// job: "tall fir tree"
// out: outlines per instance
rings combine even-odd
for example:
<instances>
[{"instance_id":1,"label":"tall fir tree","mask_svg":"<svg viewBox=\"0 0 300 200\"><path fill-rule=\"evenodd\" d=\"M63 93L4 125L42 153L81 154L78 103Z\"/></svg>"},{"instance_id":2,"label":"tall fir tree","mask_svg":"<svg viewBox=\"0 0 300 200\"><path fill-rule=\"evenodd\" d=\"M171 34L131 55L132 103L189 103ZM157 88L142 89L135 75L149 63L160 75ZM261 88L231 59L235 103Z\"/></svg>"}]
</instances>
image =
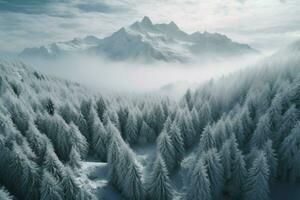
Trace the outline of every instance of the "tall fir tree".
<instances>
[{"instance_id":1,"label":"tall fir tree","mask_svg":"<svg viewBox=\"0 0 300 200\"><path fill-rule=\"evenodd\" d=\"M212 148L216 148L216 143L213 135L211 126L209 125L207 125L204 130L200 138L199 147L199 151L198 149L199 154L200 154L207 151Z\"/></svg>"},{"instance_id":2,"label":"tall fir tree","mask_svg":"<svg viewBox=\"0 0 300 200\"><path fill-rule=\"evenodd\" d=\"M207 101L203 103L199 111L199 120L201 124L200 125L200 131L209 123L213 120L213 117L210 105Z\"/></svg>"},{"instance_id":3,"label":"tall fir tree","mask_svg":"<svg viewBox=\"0 0 300 200\"><path fill-rule=\"evenodd\" d=\"M269 198L270 191L269 190L269 174L270 174L268 165L267 160L264 153L260 152L261 153L258 153L257 157L253 162L251 167L249 170L248 176L246 181L245 192L245 199L248 200L268 200Z\"/></svg>"},{"instance_id":4,"label":"tall fir tree","mask_svg":"<svg viewBox=\"0 0 300 200\"><path fill-rule=\"evenodd\" d=\"M278 148L281 143L285 137L287 137L291 131L294 127L298 119L299 113L294 104L289 107L289 108L284 114L282 118L282 123L280 123L279 129L277 132L277 136L275 140L275 146Z\"/></svg>"},{"instance_id":5,"label":"tall fir tree","mask_svg":"<svg viewBox=\"0 0 300 200\"><path fill-rule=\"evenodd\" d=\"M210 188L211 187L207 172L207 169L202 159L201 159L199 160L198 160L196 165L192 171L192 174L189 186L188 187L186 193L186 200L200 200L198 199L205 200L211 200L212 198Z\"/></svg>"},{"instance_id":6,"label":"tall fir tree","mask_svg":"<svg viewBox=\"0 0 300 200\"><path fill-rule=\"evenodd\" d=\"M265 144L263 148L261 149L264 151L269 167L270 172L270 176L269 180L274 182L277 177L278 169L277 171L278 165L278 163L277 156L273 147L273 145L272 140L268 140Z\"/></svg>"},{"instance_id":7,"label":"tall fir tree","mask_svg":"<svg viewBox=\"0 0 300 200\"><path fill-rule=\"evenodd\" d=\"M180 130L181 131L183 140L184 140L185 148L188 148L192 146L195 142L196 132L195 132L191 117L190 112L186 109L183 111L181 111L177 113L176 118L177 123Z\"/></svg>"},{"instance_id":8,"label":"tall fir tree","mask_svg":"<svg viewBox=\"0 0 300 200\"><path fill-rule=\"evenodd\" d=\"M135 158L134 159L135 156L131 150L129 149L125 152L130 156L126 157L129 159L126 173L124 177L125 177L123 188L123 192L126 197L133 200L141 200L145 199L145 189L143 184L141 180L142 176L140 167Z\"/></svg>"},{"instance_id":9,"label":"tall fir tree","mask_svg":"<svg viewBox=\"0 0 300 200\"><path fill-rule=\"evenodd\" d=\"M204 163L207 168L208 179L209 179L210 184L211 196L213 200L217 200L222 198L222 193L224 184L223 175L224 177L223 168L219 154L215 148L211 148L213 149L209 149L204 155Z\"/></svg>"},{"instance_id":10,"label":"tall fir tree","mask_svg":"<svg viewBox=\"0 0 300 200\"><path fill-rule=\"evenodd\" d=\"M150 175L147 189L149 199L164 200L172 200L173 198L173 191L169 177L168 171L165 163L163 159L160 155L158 155L154 163L153 170Z\"/></svg>"},{"instance_id":11,"label":"tall fir tree","mask_svg":"<svg viewBox=\"0 0 300 200\"><path fill-rule=\"evenodd\" d=\"M171 139L169 135L166 131L162 131L162 132L158 138L157 143L157 150L165 162L167 168L169 172L171 172L173 171L176 164L176 156L174 147Z\"/></svg>"},{"instance_id":12,"label":"tall fir tree","mask_svg":"<svg viewBox=\"0 0 300 200\"><path fill-rule=\"evenodd\" d=\"M268 114L266 114L261 117L260 118L258 122L257 126L254 132L250 142L251 147L255 147L262 148L265 143L267 140L272 138L272 134L271 125L270 119Z\"/></svg>"},{"instance_id":13,"label":"tall fir tree","mask_svg":"<svg viewBox=\"0 0 300 200\"><path fill-rule=\"evenodd\" d=\"M246 164L244 158L241 151L237 151L235 156L234 157L232 168L232 177L230 181L230 185L228 187L228 192L233 198L238 199L242 199L244 193L245 181L247 174Z\"/></svg>"},{"instance_id":14,"label":"tall fir tree","mask_svg":"<svg viewBox=\"0 0 300 200\"><path fill-rule=\"evenodd\" d=\"M151 143L155 141L156 137L156 135L152 128L144 121L143 120L142 125L140 130L140 134L139 141L141 144Z\"/></svg>"},{"instance_id":15,"label":"tall fir tree","mask_svg":"<svg viewBox=\"0 0 300 200\"><path fill-rule=\"evenodd\" d=\"M97 157L99 157L101 161L107 161L107 155L108 145L108 141L109 143L107 133L102 123L99 118L96 118L95 122L93 125L93 134L92 145L94 152L95 153Z\"/></svg>"},{"instance_id":16,"label":"tall fir tree","mask_svg":"<svg viewBox=\"0 0 300 200\"><path fill-rule=\"evenodd\" d=\"M60 180L63 178L64 174L64 166L58 158L53 149L49 144L47 147L47 149L44 158L43 165L43 169L47 170L53 176L58 180Z\"/></svg>"},{"instance_id":17,"label":"tall fir tree","mask_svg":"<svg viewBox=\"0 0 300 200\"><path fill-rule=\"evenodd\" d=\"M185 152L183 139L181 134L180 130L177 125L175 121L171 126L170 130L168 134L169 135L171 139L172 145L174 147L175 155L175 167L180 165L181 162L184 157Z\"/></svg>"},{"instance_id":18,"label":"tall fir tree","mask_svg":"<svg viewBox=\"0 0 300 200\"><path fill-rule=\"evenodd\" d=\"M280 155L281 159L280 161L282 177L285 179L289 180L294 182L300 180L300 167L299 169L300 163L300 121L298 121L294 128L293 128L291 132L283 141L280 147Z\"/></svg>"},{"instance_id":19,"label":"tall fir tree","mask_svg":"<svg viewBox=\"0 0 300 200\"><path fill-rule=\"evenodd\" d=\"M138 140L138 133L137 120L134 114L134 113L129 112L126 125L125 128L125 140L130 144L135 144Z\"/></svg>"},{"instance_id":20,"label":"tall fir tree","mask_svg":"<svg viewBox=\"0 0 300 200\"><path fill-rule=\"evenodd\" d=\"M52 199L59 200L63 200L64 198L63 193L63 189L56 179L48 172L45 170L44 169L41 183L40 190L41 196L40 200L54 200Z\"/></svg>"},{"instance_id":21,"label":"tall fir tree","mask_svg":"<svg viewBox=\"0 0 300 200\"><path fill-rule=\"evenodd\" d=\"M81 157L79 153L77 152L76 148L72 148L70 152L68 164L73 170L76 170L80 168L81 166Z\"/></svg>"},{"instance_id":22,"label":"tall fir tree","mask_svg":"<svg viewBox=\"0 0 300 200\"><path fill-rule=\"evenodd\" d=\"M77 200L78 193L80 189L80 186L74 175L72 170L70 168L66 168L65 172L66 172L62 180L62 185L64 197L65 200Z\"/></svg>"}]
</instances>

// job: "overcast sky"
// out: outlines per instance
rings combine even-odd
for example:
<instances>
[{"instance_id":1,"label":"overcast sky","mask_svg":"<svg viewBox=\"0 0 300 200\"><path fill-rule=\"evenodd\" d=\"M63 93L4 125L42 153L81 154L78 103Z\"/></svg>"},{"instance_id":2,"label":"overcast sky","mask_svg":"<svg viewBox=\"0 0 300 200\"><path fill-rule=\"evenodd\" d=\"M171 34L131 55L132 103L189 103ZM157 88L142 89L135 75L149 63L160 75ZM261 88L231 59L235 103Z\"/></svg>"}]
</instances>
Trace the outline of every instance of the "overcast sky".
<instances>
[{"instance_id":1,"label":"overcast sky","mask_svg":"<svg viewBox=\"0 0 300 200\"><path fill-rule=\"evenodd\" d=\"M145 15L150 17L154 23L158 23L174 21L181 29L189 33L196 31L220 32L226 34L233 39L237 41L247 43L256 48L264 52L276 49L292 41L300 38L300 0L294 0L180 0L0 0L0 53L13 53L21 51L25 47L39 46L56 41L61 41L70 40L76 37L83 37L87 35L95 35L101 37L107 36L121 27L130 25L135 21L140 20Z\"/></svg>"}]
</instances>

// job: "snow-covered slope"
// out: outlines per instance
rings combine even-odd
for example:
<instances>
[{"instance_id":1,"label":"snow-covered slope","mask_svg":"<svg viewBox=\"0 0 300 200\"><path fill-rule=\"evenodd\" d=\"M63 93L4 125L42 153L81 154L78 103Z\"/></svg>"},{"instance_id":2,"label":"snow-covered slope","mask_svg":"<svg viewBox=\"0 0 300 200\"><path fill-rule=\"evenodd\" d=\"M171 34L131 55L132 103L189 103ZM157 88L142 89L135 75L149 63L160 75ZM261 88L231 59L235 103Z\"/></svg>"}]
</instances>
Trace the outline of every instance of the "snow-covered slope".
<instances>
[{"instance_id":1,"label":"snow-covered slope","mask_svg":"<svg viewBox=\"0 0 300 200\"><path fill-rule=\"evenodd\" d=\"M45 46L29 48L24 49L20 54L20 56L25 57L29 57L50 58L54 58L78 52L86 51L85 50L97 45L100 43L101 39L98 38L94 36L88 36L82 39L80 38L76 38L70 41L64 42L56 42Z\"/></svg>"},{"instance_id":2,"label":"snow-covered slope","mask_svg":"<svg viewBox=\"0 0 300 200\"><path fill-rule=\"evenodd\" d=\"M149 17L145 17L140 21L134 23L126 28L122 28L108 37L101 39L94 36L89 36L83 39L76 39L66 42L57 42L42 47L26 48L19 54L24 57L35 57L52 58L64 56L71 53L84 53L102 56L114 61L125 60L157 61L161 61L170 62L168 61L184 62L196 59L203 59L208 57L211 59L239 56L245 54L255 54L259 53L248 45L235 42L230 39L226 36L221 34L204 32L203 33L197 32L190 34L184 32L173 22L166 24L153 24Z\"/></svg>"}]
</instances>

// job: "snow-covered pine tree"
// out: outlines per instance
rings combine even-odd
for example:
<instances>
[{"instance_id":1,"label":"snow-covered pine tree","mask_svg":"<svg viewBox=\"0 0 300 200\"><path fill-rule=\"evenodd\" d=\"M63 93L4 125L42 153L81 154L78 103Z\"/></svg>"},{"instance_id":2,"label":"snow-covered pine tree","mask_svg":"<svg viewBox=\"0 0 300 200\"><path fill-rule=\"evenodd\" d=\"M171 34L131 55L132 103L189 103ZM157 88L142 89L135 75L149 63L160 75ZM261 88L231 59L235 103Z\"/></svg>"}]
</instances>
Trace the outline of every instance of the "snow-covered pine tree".
<instances>
[{"instance_id":1,"label":"snow-covered pine tree","mask_svg":"<svg viewBox=\"0 0 300 200\"><path fill-rule=\"evenodd\" d=\"M282 98L281 93L277 93L273 99L272 100L271 106L268 108L267 112L270 119L271 129L272 131L276 132L278 129L280 125L282 118L282 110L283 112L282 103Z\"/></svg>"},{"instance_id":2,"label":"snow-covered pine tree","mask_svg":"<svg viewBox=\"0 0 300 200\"><path fill-rule=\"evenodd\" d=\"M27 200L31 199L36 200L34 199L39 199L39 193L38 189L39 181L38 166L33 161L29 160L19 145L14 142L12 142L12 148L9 160L7 166L10 170L6 171L9 173L7 175L10 179L9 186L8 188L14 192L14 194L19 198L23 197L22 198Z\"/></svg>"},{"instance_id":3,"label":"snow-covered pine tree","mask_svg":"<svg viewBox=\"0 0 300 200\"><path fill-rule=\"evenodd\" d=\"M248 141L250 139L251 135L251 134L253 131L253 121L250 116L250 112L247 106L244 106L242 109L241 113L240 114L241 123L244 131L243 133L245 136L245 141Z\"/></svg>"},{"instance_id":4,"label":"snow-covered pine tree","mask_svg":"<svg viewBox=\"0 0 300 200\"><path fill-rule=\"evenodd\" d=\"M138 133L137 124L137 120L134 114L135 113L129 112L126 125L125 128L125 140L130 144L135 144L138 140Z\"/></svg>"},{"instance_id":5,"label":"snow-covered pine tree","mask_svg":"<svg viewBox=\"0 0 300 200\"><path fill-rule=\"evenodd\" d=\"M107 104L105 100L101 95L96 102L96 109L98 116L103 123L103 116L107 108Z\"/></svg>"},{"instance_id":6,"label":"snow-covered pine tree","mask_svg":"<svg viewBox=\"0 0 300 200\"><path fill-rule=\"evenodd\" d=\"M27 110L32 108L27 108L23 105L25 104L22 104L21 100L16 98L16 97L11 96L7 96L6 99L3 100L6 101L6 105L10 113L10 117L12 121L20 132L23 134L27 131L28 127L28 123L31 119L31 114L29 110Z\"/></svg>"},{"instance_id":7,"label":"snow-covered pine tree","mask_svg":"<svg viewBox=\"0 0 300 200\"><path fill-rule=\"evenodd\" d=\"M83 127L83 131L82 129L81 132L85 137L88 144L92 144L93 135L94 125L95 121L97 120L98 116L94 108L94 105L92 100L83 100L80 106L80 111L86 124L83 124L83 126L85 125L86 127ZM93 150L92 149L90 145L89 147L89 151Z\"/></svg>"},{"instance_id":8,"label":"snow-covered pine tree","mask_svg":"<svg viewBox=\"0 0 300 200\"><path fill-rule=\"evenodd\" d=\"M215 141L215 147L219 150L221 149L223 144L229 137L227 136L227 132L225 124L225 119L226 118L222 117L215 123L212 129L213 136Z\"/></svg>"},{"instance_id":9,"label":"snow-covered pine tree","mask_svg":"<svg viewBox=\"0 0 300 200\"><path fill-rule=\"evenodd\" d=\"M250 143L251 147L255 147L262 148L267 141L267 140L272 138L272 134L270 118L267 112L266 114L260 117L256 128L250 141Z\"/></svg>"},{"instance_id":10,"label":"snow-covered pine tree","mask_svg":"<svg viewBox=\"0 0 300 200\"><path fill-rule=\"evenodd\" d=\"M78 127L78 124L76 122L78 121L79 117L78 111L75 108L70 102L65 102L63 106L59 107L59 112L60 116L64 119L67 124L71 123L69 122L74 122Z\"/></svg>"},{"instance_id":11,"label":"snow-covered pine tree","mask_svg":"<svg viewBox=\"0 0 300 200\"><path fill-rule=\"evenodd\" d=\"M253 161L251 168L249 170L248 176L246 181L245 190L245 200L268 200L270 191L269 190L269 167L264 152L261 152L257 154L257 158Z\"/></svg>"},{"instance_id":12,"label":"snow-covered pine tree","mask_svg":"<svg viewBox=\"0 0 300 200\"><path fill-rule=\"evenodd\" d=\"M246 136L244 128L242 122L242 120L241 120L239 115L235 117L232 122L232 130L234 133L236 137L238 145L241 147L244 147L245 146Z\"/></svg>"},{"instance_id":13,"label":"snow-covered pine tree","mask_svg":"<svg viewBox=\"0 0 300 200\"><path fill-rule=\"evenodd\" d=\"M110 183L118 188L120 188L119 183L121 181L119 176L118 175L118 163L120 163L120 148L119 143L115 138L114 140L112 136L108 151L108 167L109 165L108 179Z\"/></svg>"},{"instance_id":14,"label":"snow-covered pine tree","mask_svg":"<svg viewBox=\"0 0 300 200\"><path fill-rule=\"evenodd\" d=\"M124 157L130 160L128 160L127 170L121 169L126 173L124 177L125 179L123 183L123 192L125 196L129 199L136 200L141 200L145 199L145 190L142 182L141 179L142 174L138 163L137 162L134 157L135 157L134 153L128 148L128 150L124 151L129 155Z\"/></svg>"},{"instance_id":15,"label":"snow-covered pine tree","mask_svg":"<svg viewBox=\"0 0 300 200\"><path fill-rule=\"evenodd\" d=\"M192 171L192 174L189 186L188 187L186 193L186 200L200 200L198 199L205 200L210 200L212 199L211 192L210 188L211 188L210 182L208 177L206 165L205 165L203 160L201 159L200 158L197 162L197 163Z\"/></svg>"},{"instance_id":16,"label":"snow-covered pine tree","mask_svg":"<svg viewBox=\"0 0 300 200\"><path fill-rule=\"evenodd\" d=\"M109 121L114 124L114 125L120 132L121 127L120 126L119 118L115 109L111 107L109 108L105 111L105 112L103 116L103 124L106 125L107 125Z\"/></svg>"},{"instance_id":17,"label":"snow-covered pine tree","mask_svg":"<svg viewBox=\"0 0 300 200\"><path fill-rule=\"evenodd\" d=\"M204 154L203 160L206 167L207 167L207 171L208 177L210 184L211 196L213 200L217 200L222 198L222 194L224 183L223 177L224 173L223 172L223 168L220 157L216 149L215 148L211 148L206 152Z\"/></svg>"},{"instance_id":18,"label":"snow-covered pine tree","mask_svg":"<svg viewBox=\"0 0 300 200\"><path fill-rule=\"evenodd\" d=\"M108 167L109 165L108 179L111 184L117 188L122 188L121 184L124 177L120 176L119 172L125 169L120 169L119 167L122 162L122 156L124 156L122 150L122 142L123 142L119 132L117 128L109 121L107 125L107 134L111 134L109 143L110 142L108 150Z\"/></svg>"},{"instance_id":19,"label":"snow-covered pine tree","mask_svg":"<svg viewBox=\"0 0 300 200\"><path fill-rule=\"evenodd\" d=\"M39 131L31 121L29 124L29 127L25 134L27 140L30 146L34 153L37 157L37 163L40 164L42 163L47 146L48 145L50 145L50 141L49 140L45 135L40 133Z\"/></svg>"},{"instance_id":20,"label":"snow-covered pine tree","mask_svg":"<svg viewBox=\"0 0 300 200\"><path fill-rule=\"evenodd\" d=\"M183 139L181 134L180 130L177 125L176 122L173 122L171 126L170 131L168 133L171 139L172 145L174 147L175 155L175 167L177 167L179 166L181 162L184 157L185 152Z\"/></svg>"},{"instance_id":21,"label":"snow-covered pine tree","mask_svg":"<svg viewBox=\"0 0 300 200\"><path fill-rule=\"evenodd\" d=\"M0 76L0 95L3 95L7 89L9 87L7 81L3 78L5 77Z\"/></svg>"},{"instance_id":22,"label":"snow-covered pine tree","mask_svg":"<svg viewBox=\"0 0 300 200\"><path fill-rule=\"evenodd\" d=\"M149 116L148 122L149 126L153 129L157 136L159 134L163 128L164 123L166 119L166 117L163 110L161 105L159 104L155 104L152 109Z\"/></svg>"},{"instance_id":23,"label":"snow-covered pine tree","mask_svg":"<svg viewBox=\"0 0 300 200\"><path fill-rule=\"evenodd\" d=\"M147 192L148 196L149 199L164 200L172 200L173 198L173 191L169 177L168 171L165 163L163 159L160 155L157 155L157 157L155 161L153 166L153 170L150 175L148 182Z\"/></svg>"},{"instance_id":24,"label":"snow-covered pine tree","mask_svg":"<svg viewBox=\"0 0 300 200\"><path fill-rule=\"evenodd\" d=\"M49 114L42 115L38 118L37 119L37 126L39 130L47 135L54 147L55 151L60 159L64 161L68 161L70 151L72 146L69 141L70 139L68 136L67 132L69 128L68 126L62 118L62 117L55 113L53 116L47 115Z\"/></svg>"},{"instance_id":25,"label":"snow-covered pine tree","mask_svg":"<svg viewBox=\"0 0 300 200\"><path fill-rule=\"evenodd\" d=\"M51 145L48 145L44 156L43 167L44 170L46 170L54 176L57 180L61 180L63 178L64 174L64 166L58 158L53 149Z\"/></svg>"},{"instance_id":26,"label":"snow-covered pine tree","mask_svg":"<svg viewBox=\"0 0 300 200\"><path fill-rule=\"evenodd\" d=\"M8 111L4 111L3 114L1 108L3 108L1 104L1 100L0 102L0 127L1 135L6 137L7 136L13 134L13 132L16 132L15 126L14 125L10 118Z\"/></svg>"},{"instance_id":27,"label":"snow-covered pine tree","mask_svg":"<svg viewBox=\"0 0 300 200\"><path fill-rule=\"evenodd\" d=\"M140 130L140 134L139 141L141 144L151 143L155 141L156 137L156 135L152 128L144 121L143 120L142 125Z\"/></svg>"},{"instance_id":28,"label":"snow-covered pine tree","mask_svg":"<svg viewBox=\"0 0 300 200\"><path fill-rule=\"evenodd\" d=\"M67 134L69 137L69 147L70 145L72 150L73 147L80 155L84 159L88 152L88 144L85 137L83 136L76 125L72 122L69 125L68 133ZM71 152L71 150L69 151Z\"/></svg>"},{"instance_id":29,"label":"snow-covered pine tree","mask_svg":"<svg viewBox=\"0 0 300 200\"><path fill-rule=\"evenodd\" d=\"M290 106L290 107L284 114L282 118L282 122L280 124L279 130L277 131L275 143L277 149L285 137L287 137L292 129L293 129L298 119L299 113L294 104Z\"/></svg>"},{"instance_id":30,"label":"snow-covered pine tree","mask_svg":"<svg viewBox=\"0 0 300 200\"><path fill-rule=\"evenodd\" d=\"M224 177L226 182L230 180L231 176L232 155L231 152L231 142L230 140L226 140L222 146L221 150L220 151L220 155L222 163L224 170Z\"/></svg>"},{"instance_id":31,"label":"snow-covered pine tree","mask_svg":"<svg viewBox=\"0 0 300 200\"><path fill-rule=\"evenodd\" d=\"M266 113L267 109L268 109L271 102L271 91L270 84L268 83L266 84L262 84L258 85L258 87L256 91L256 94L252 97L255 99L256 119L260 118L260 117Z\"/></svg>"},{"instance_id":32,"label":"snow-covered pine tree","mask_svg":"<svg viewBox=\"0 0 300 200\"><path fill-rule=\"evenodd\" d=\"M172 124L172 121L170 117L167 117L167 118L163 126L163 130L167 132L169 132Z\"/></svg>"},{"instance_id":33,"label":"snow-covered pine tree","mask_svg":"<svg viewBox=\"0 0 300 200\"><path fill-rule=\"evenodd\" d=\"M300 108L300 91L299 93L300 89L300 75L298 75L293 82L293 85L292 90L290 96L291 102L295 104L298 109Z\"/></svg>"},{"instance_id":34,"label":"snow-covered pine tree","mask_svg":"<svg viewBox=\"0 0 300 200\"><path fill-rule=\"evenodd\" d=\"M205 128L200 138L198 154L200 155L200 154L209 150L209 149L216 148L216 143L213 135L211 126L208 124Z\"/></svg>"},{"instance_id":35,"label":"snow-covered pine tree","mask_svg":"<svg viewBox=\"0 0 300 200\"><path fill-rule=\"evenodd\" d=\"M52 199L59 200L64 200L63 189L56 179L46 170L44 170L41 182L40 189L41 196L40 200L54 200Z\"/></svg>"},{"instance_id":36,"label":"snow-covered pine tree","mask_svg":"<svg viewBox=\"0 0 300 200\"><path fill-rule=\"evenodd\" d=\"M62 180L62 185L64 197L65 200L76 200L78 195L79 189L80 191L80 186L74 175L72 170L71 169L67 167L65 171L66 172Z\"/></svg>"},{"instance_id":37,"label":"snow-covered pine tree","mask_svg":"<svg viewBox=\"0 0 300 200\"><path fill-rule=\"evenodd\" d=\"M127 144L126 142L126 144L122 141L117 144L119 144L118 149L119 151L117 156L118 158L117 162L115 163L116 165L116 176L117 184L114 185L120 190L120 191L125 192L124 188L126 187L125 182L127 172L128 171L123 169L128 169L128 167L133 160L132 161L133 153L134 152L131 152Z\"/></svg>"},{"instance_id":38,"label":"snow-covered pine tree","mask_svg":"<svg viewBox=\"0 0 300 200\"><path fill-rule=\"evenodd\" d=\"M80 107L80 111L84 118L88 121L89 116L92 111L93 107L93 103L92 99L85 99L81 102Z\"/></svg>"},{"instance_id":39,"label":"snow-covered pine tree","mask_svg":"<svg viewBox=\"0 0 300 200\"><path fill-rule=\"evenodd\" d=\"M176 156L174 147L171 139L168 133L164 130L163 130L159 136L157 140L157 150L161 156L165 163L167 168L170 173L173 171L176 164Z\"/></svg>"},{"instance_id":40,"label":"snow-covered pine tree","mask_svg":"<svg viewBox=\"0 0 300 200\"><path fill-rule=\"evenodd\" d=\"M274 149L273 150L273 145L272 140L269 139L265 144L262 150L264 151L267 160L268 166L269 164L270 176L270 181L274 181L277 177L277 173L278 163L277 156Z\"/></svg>"},{"instance_id":41,"label":"snow-covered pine tree","mask_svg":"<svg viewBox=\"0 0 300 200\"><path fill-rule=\"evenodd\" d=\"M56 107L54 103L54 102L51 97L47 97L44 101L44 106L49 115L54 115L55 109L56 111Z\"/></svg>"},{"instance_id":42,"label":"snow-covered pine tree","mask_svg":"<svg viewBox=\"0 0 300 200\"><path fill-rule=\"evenodd\" d=\"M94 124L96 120L98 117L98 116L95 110L94 111L94 107L91 105L89 114L88 115L84 117L86 121L87 126L87 130L88 132L86 136L85 134L86 139L89 145L90 144L92 143L93 131ZM90 151L93 149L89 148Z\"/></svg>"},{"instance_id":43,"label":"snow-covered pine tree","mask_svg":"<svg viewBox=\"0 0 300 200\"><path fill-rule=\"evenodd\" d=\"M178 112L175 118L175 119L182 134L182 137L184 142L185 148L188 148L195 143L196 132L195 132L191 117L190 113L188 109L186 109L183 111Z\"/></svg>"},{"instance_id":44,"label":"snow-covered pine tree","mask_svg":"<svg viewBox=\"0 0 300 200\"><path fill-rule=\"evenodd\" d=\"M79 153L78 153L76 148L72 147L72 148L70 152L68 164L73 170L76 170L80 168L81 166L81 162L80 164L81 158L81 157Z\"/></svg>"},{"instance_id":45,"label":"snow-covered pine tree","mask_svg":"<svg viewBox=\"0 0 300 200\"><path fill-rule=\"evenodd\" d=\"M120 131L122 135L123 138L125 138L124 135L126 133L126 129L127 121L129 113L130 112L132 113L133 108L129 108L127 107L129 106L121 104L123 105L120 105L120 107L117 112L120 124Z\"/></svg>"},{"instance_id":46,"label":"snow-covered pine tree","mask_svg":"<svg viewBox=\"0 0 300 200\"><path fill-rule=\"evenodd\" d=\"M196 133L200 135L202 131L201 128L201 123L199 118L199 114L196 108L194 107L191 112L191 115L194 128L196 132Z\"/></svg>"},{"instance_id":47,"label":"snow-covered pine tree","mask_svg":"<svg viewBox=\"0 0 300 200\"><path fill-rule=\"evenodd\" d=\"M94 151L98 158L99 157L101 161L107 161L107 157L108 141L108 137L105 129L102 123L99 118L96 118L96 119L93 125L93 131L92 144Z\"/></svg>"},{"instance_id":48,"label":"snow-covered pine tree","mask_svg":"<svg viewBox=\"0 0 300 200\"><path fill-rule=\"evenodd\" d=\"M229 186L228 187L228 192L230 195L236 199L242 199L243 193L244 195L245 180L247 176L247 173L246 164L244 160L244 156L243 156L241 151L237 151L235 155L233 160L232 171L232 175Z\"/></svg>"},{"instance_id":49,"label":"snow-covered pine tree","mask_svg":"<svg viewBox=\"0 0 300 200\"><path fill-rule=\"evenodd\" d=\"M204 128L205 128L207 124L211 122L213 119L212 113L210 105L206 100L202 105L198 113L199 113L199 120L201 124L200 125L200 131Z\"/></svg>"},{"instance_id":50,"label":"snow-covered pine tree","mask_svg":"<svg viewBox=\"0 0 300 200\"><path fill-rule=\"evenodd\" d=\"M140 131L142 126L143 120L144 122L142 111L138 108L136 109L135 110L135 114L137 121L137 127L139 135L139 139L140 137Z\"/></svg>"},{"instance_id":51,"label":"snow-covered pine tree","mask_svg":"<svg viewBox=\"0 0 300 200\"><path fill-rule=\"evenodd\" d=\"M188 89L183 98L183 99L186 103L188 107L189 110L191 111L193 107L193 101L191 91L192 90Z\"/></svg>"},{"instance_id":52,"label":"snow-covered pine tree","mask_svg":"<svg viewBox=\"0 0 300 200\"><path fill-rule=\"evenodd\" d=\"M286 179L294 182L300 180L300 144L300 121L298 121L295 126L292 130L290 134L284 139L280 147L280 161L281 171L283 179Z\"/></svg>"}]
</instances>

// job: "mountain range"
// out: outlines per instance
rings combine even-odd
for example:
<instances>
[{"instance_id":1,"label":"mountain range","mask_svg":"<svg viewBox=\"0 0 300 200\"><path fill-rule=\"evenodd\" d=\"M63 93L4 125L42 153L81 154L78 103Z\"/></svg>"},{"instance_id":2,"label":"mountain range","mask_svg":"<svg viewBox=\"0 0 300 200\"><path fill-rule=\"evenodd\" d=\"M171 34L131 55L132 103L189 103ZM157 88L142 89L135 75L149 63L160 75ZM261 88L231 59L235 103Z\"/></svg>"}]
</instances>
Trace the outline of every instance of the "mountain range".
<instances>
[{"instance_id":1,"label":"mountain range","mask_svg":"<svg viewBox=\"0 0 300 200\"><path fill-rule=\"evenodd\" d=\"M247 54L258 54L258 51L245 44L235 42L226 36L218 33L200 32L199 31L189 34L183 31L173 22L166 24L153 24L149 17L144 17L141 21L137 21L128 27L120 29L109 36L102 39L91 35L84 38L78 38L65 42L57 42L40 47L26 48L19 54L22 57L45 58L50 59L57 58L78 53L81 54L94 55L106 58L113 61L118 61L129 60L150 62L154 61L175 62L187 62L196 59L206 59L207 57L215 59L239 56Z\"/></svg>"}]
</instances>

